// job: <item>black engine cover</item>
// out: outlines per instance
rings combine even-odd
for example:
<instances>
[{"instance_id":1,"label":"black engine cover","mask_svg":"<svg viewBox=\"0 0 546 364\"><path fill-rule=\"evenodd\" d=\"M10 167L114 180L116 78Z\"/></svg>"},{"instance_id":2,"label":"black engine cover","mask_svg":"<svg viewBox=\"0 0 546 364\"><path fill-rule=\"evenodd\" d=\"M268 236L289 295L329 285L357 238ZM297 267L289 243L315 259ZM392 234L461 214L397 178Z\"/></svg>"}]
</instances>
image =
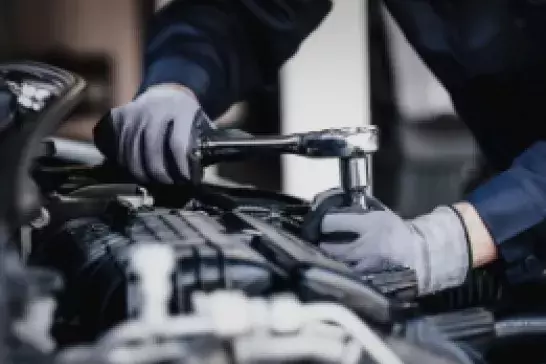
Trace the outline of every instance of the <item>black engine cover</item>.
<instances>
[{"instance_id":1,"label":"black engine cover","mask_svg":"<svg viewBox=\"0 0 546 364\"><path fill-rule=\"evenodd\" d=\"M141 242L160 242L174 247L178 258L178 266L173 279L174 292L171 309L173 313L189 310L190 296L194 290L209 291L222 288L241 289L251 295L264 294L274 286L275 268L249 246L252 234L230 233L212 217L200 212L160 209L133 214L121 227L107 218L81 218L68 221L60 230L43 240L39 238L40 246L33 255L32 263L48 266L60 271L66 281L66 288L59 300L58 321L55 329L56 339L65 344L76 341L89 340L113 325L137 313L139 305L128 269L128 257L130 245Z\"/></svg>"}]
</instances>

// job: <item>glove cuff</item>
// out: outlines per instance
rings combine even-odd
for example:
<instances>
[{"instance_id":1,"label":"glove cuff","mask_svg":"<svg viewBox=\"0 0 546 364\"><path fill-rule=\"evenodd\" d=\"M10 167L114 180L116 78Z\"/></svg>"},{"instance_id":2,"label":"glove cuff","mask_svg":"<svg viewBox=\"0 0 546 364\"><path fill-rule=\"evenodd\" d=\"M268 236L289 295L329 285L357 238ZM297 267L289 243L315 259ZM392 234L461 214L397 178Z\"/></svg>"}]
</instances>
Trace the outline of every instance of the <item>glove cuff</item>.
<instances>
[{"instance_id":1,"label":"glove cuff","mask_svg":"<svg viewBox=\"0 0 546 364\"><path fill-rule=\"evenodd\" d=\"M465 278L465 282L467 279L471 272L471 268L473 267L473 260L474 260L472 247L469 233L468 228L462 215L453 205L451 205L447 207L449 207L453 213L457 216L462 227L463 228L465 240L467 248L468 256L468 269L467 274Z\"/></svg>"},{"instance_id":2,"label":"glove cuff","mask_svg":"<svg viewBox=\"0 0 546 364\"><path fill-rule=\"evenodd\" d=\"M163 85L154 85L137 97L137 100L145 98L149 100L161 99L162 100L170 100L173 104L178 106L178 110L191 110L191 113L196 113L201 107L198 99L187 90L183 88L179 88L175 86Z\"/></svg>"},{"instance_id":3,"label":"glove cuff","mask_svg":"<svg viewBox=\"0 0 546 364\"><path fill-rule=\"evenodd\" d=\"M470 266L470 253L466 230L458 215L449 206L440 206L430 213L414 219L411 223L413 230L420 236L423 243L423 269L418 269L422 276L419 280L419 295L425 295L461 285L466 280Z\"/></svg>"},{"instance_id":4,"label":"glove cuff","mask_svg":"<svg viewBox=\"0 0 546 364\"><path fill-rule=\"evenodd\" d=\"M208 75L202 67L193 62L181 57L171 57L162 59L155 62L150 65L147 70L146 76L141 85L138 95L143 93L152 86L168 83L177 83L185 86L192 90L200 100L205 96L210 84L210 80Z\"/></svg>"}]
</instances>

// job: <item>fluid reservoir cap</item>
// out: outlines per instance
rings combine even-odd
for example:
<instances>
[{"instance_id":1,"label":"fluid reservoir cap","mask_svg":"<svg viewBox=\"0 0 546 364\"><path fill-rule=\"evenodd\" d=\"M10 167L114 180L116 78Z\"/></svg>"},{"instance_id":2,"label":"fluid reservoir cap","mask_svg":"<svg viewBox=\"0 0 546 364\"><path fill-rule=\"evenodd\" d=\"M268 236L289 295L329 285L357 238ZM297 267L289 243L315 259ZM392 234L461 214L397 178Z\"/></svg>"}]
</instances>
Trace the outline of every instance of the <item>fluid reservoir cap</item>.
<instances>
[{"instance_id":1,"label":"fluid reservoir cap","mask_svg":"<svg viewBox=\"0 0 546 364\"><path fill-rule=\"evenodd\" d=\"M160 244L145 243L136 245L132 250L130 263L139 281L143 301L143 305L141 309L142 315L142 319L151 322L161 322L168 317L168 303L172 294L172 287L171 276L175 268L176 260L174 252L171 246Z\"/></svg>"}]
</instances>

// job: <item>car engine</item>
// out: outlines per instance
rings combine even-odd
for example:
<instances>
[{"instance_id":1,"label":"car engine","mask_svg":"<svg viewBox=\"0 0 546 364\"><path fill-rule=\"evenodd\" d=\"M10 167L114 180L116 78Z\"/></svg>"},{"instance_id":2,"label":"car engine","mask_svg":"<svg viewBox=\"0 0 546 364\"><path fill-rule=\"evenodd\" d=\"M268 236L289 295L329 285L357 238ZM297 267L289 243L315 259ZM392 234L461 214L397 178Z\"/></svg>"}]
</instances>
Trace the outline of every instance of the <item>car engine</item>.
<instances>
[{"instance_id":1,"label":"car engine","mask_svg":"<svg viewBox=\"0 0 546 364\"><path fill-rule=\"evenodd\" d=\"M415 273L397 268L360 274L324 254L302 231L311 203L297 198L253 188L194 183L182 186L142 185L87 146L50 136L78 104L86 82L73 73L44 64L21 62L0 65L0 278L0 330L2 363L122 364L199 363L457 363L542 363L546 358L546 323L543 282L516 286L507 285L499 266L473 272L464 286L427 297L417 297ZM376 149L373 128L334 130L262 139L227 130L219 132L220 138L203 141L193 165L202 169L211 164L266 153L292 153L317 158L339 158L344 200L364 207L370 154Z\"/></svg>"}]
</instances>

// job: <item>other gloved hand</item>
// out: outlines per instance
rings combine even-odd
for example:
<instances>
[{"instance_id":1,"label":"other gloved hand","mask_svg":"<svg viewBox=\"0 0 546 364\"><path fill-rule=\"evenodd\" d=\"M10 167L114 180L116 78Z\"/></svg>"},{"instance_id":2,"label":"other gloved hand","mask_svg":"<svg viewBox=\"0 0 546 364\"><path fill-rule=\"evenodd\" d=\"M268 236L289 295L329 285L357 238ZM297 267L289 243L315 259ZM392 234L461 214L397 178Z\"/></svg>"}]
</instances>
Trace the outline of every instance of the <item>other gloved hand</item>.
<instances>
[{"instance_id":1,"label":"other gloved hand","mask_svg":"<svg viewBox=\"0 0 546 364\"><path fill-rule=\"evenodd\" d=\"M440 206L428 214L406 222L379 202L372 199L369 204L375 207L372 211L365 212L358 208L332 208L325 214L320 227L320 247L333 258L345 262L358 272L367 273L398 267L405 267L415 270L417 277L419 294L423 295L463 284L471 265L470 250L465 228L457 212L449 206ZM328 191L316 199L311 214L325 211L324 205L332 205L332 199L336 199L335 193Z\"/></svg>"},{"instance_id":2,"label":"other gloved hand","mask_svg":"<svg viewBox=\"0 0 546 364\"><path fill-rule=\"evenodd\" d=\"M150 88L133 101L123 106L114 109L101 120L95 129L95 142L103 154L110 160L125 168L141 182L149 182L153 181L167 184L180 183L196 177L200 171L192 171L189 154L200 136L215 129L213 125L202 109L198 101L190 91L178 86L163 85Z\"/></svg>"}]
</instances>

